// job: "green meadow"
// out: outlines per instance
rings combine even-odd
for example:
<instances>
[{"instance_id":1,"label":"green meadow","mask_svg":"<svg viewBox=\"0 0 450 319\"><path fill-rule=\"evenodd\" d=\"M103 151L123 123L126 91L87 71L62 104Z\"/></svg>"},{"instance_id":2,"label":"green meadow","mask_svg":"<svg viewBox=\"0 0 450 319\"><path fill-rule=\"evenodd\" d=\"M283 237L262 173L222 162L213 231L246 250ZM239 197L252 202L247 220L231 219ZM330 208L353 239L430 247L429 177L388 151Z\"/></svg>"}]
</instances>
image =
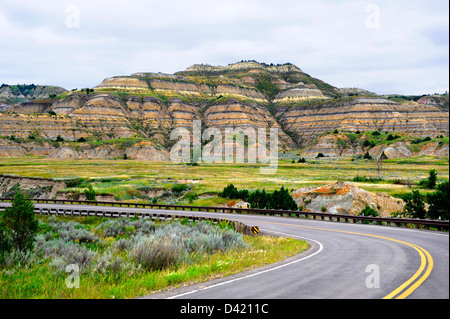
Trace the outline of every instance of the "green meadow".
<instances>
[{"instance_id":1,"label":"green meadow","mask_svg":"<svg viewBox=\"0 0 450 319\"><path fill-rule=\"evenodd\" d=\"M384 192L396 197L401 196L418 187L419 180L426 179L430 170L435 169L438 174L438 182L449 178L449 159L429 156L385 160L381 171L382 179L378 180L377 166L374 160L348 158L344 157L307 158L305 163L297 163L298 156L293 153L281 154L276 172L268 175L261 174L260 165L244 163L240 164L208 164L202 163L197 166L167 162L151 162L132 160L61 160L32 156L0 159L0 174L30 177L50 178L58 180L80 179L64 191L82 192L90 183L97 194L112 194L116 200L137 201L145 202L154 199L148 195L151 190L167 190L173 195L158 197L158 203L192 203L196 205L209 205L220 204L224 200L214 196L230 183L241 189L255 190L259 188L272 191L283 186L290 189L333 183L340 180L353 182L357 186L372 192ZM186 184L185 188L178 188L178 184Z\"/></svg>"}]
</instances>

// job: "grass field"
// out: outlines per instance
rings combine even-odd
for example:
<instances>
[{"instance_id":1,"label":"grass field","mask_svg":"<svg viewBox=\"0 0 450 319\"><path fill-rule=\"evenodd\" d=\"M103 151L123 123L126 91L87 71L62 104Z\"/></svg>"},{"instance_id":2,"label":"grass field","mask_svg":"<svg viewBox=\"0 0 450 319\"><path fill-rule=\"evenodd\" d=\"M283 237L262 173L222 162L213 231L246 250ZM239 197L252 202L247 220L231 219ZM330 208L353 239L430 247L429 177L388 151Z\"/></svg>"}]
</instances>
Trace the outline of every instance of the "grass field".
<instances>
[{"instance_id":1,"label":"grass field","mask_svg":"<svg viewBox=\"0 0 450 319\"><path fill-rule=\"evenodd\" d=\"M281 187L292 189L307 186L322 185L340 180L351 181L356 177L378 178L376 163L370 160L346 158L309 158L306 163L293 163L288 158L289 154L279 161L276 173L269 175L260 174L260 166L256 164L202 164L195 166L165 162L149 162L130 160L60 160L31 156L16 158L0 158L0 174L21 176L59 179L86 178L93 186L97 193L106 193L114 195L117 200L149 200L145 196L141 196L146 189L170 189L179 182L189 184L188 193L199 195L205 194L192 202L196 205L208 205L220 203L221 199L216 197L208 197L207 194L221 192L228 184L233 183L237 188L253 190L258 188L272 191ZM383 180L378 182L353 182L356 186L375 192L385 192L393 196L400 196L412 190L396 181L409 181L415 184L427 177L430 170L435 169L438 173L438 180L449 179L449 159L426 156L413 158L386 160L383 165ZM186 196L176 196L170 199L171 203L186 202ZM70 190L82 191L86 183Z\"/></svg>"},{"instance_id":2,"label":"grass field","mask_svg":"<svg viewBox=\"0 0 450 319\"><path fill-rule=\"evenodd\" d=\"M58 179L78 179L79 183L64 191L81 192L91 183L97 194L105 193L114 195L117 200L147 202L153 199L147 195L150 190L167 190L170 196L158 198L158 202L212 206L229 201L215 195L231 182L240 189L254 190L258 188L272 191L283 186L290 189L332 183L340 180L351 181L357 186L372 192L384 192L397 197L410 192L418 186L419 181L427 178L430 170L435 169L438 174L438 182L449 178L449 162L447 158L421 156L413 158L388 160L384 162L381 180L369 180L378 178L376 163L370 160L346 158L308 158L306 163L291 163L297 156L293 153L283 155L274 174L262 175L258 164L202 164L195 166L162 162L147 162L132 160L57 160L34 156L0 159L0 174L9 175ZM243 236L249 248L218 251L212 254L203 254L193 262L185 262L156 271L143 271L131 274L122 272L116 274L96 272L81 275L80 289L68 289L66 285L67 273L55 273L54 262L43 257L35 259L25 267L7 267L0 272L0 298L130 298L147 295L160 290L204 281L283 260L306 249L307 243L292 239L263 236ZM94 264L99 266L109 251L115 253L115 244L120 238L107 237L98 232L94 232L100 239L97 243L86 246L97 254ZM80 228L85 230L94 230L95 225L87 224ZM77 247L79 242L71 240L70 247ZM354 177L362 177L363 182L353 182ZM399 182L412 182L412 187L405 186ZM128 262L128 257L120 255ZM428 190L421 189L422 194ZM81 231L76 227L75 232Z\"/></svg>"}]
</instances>

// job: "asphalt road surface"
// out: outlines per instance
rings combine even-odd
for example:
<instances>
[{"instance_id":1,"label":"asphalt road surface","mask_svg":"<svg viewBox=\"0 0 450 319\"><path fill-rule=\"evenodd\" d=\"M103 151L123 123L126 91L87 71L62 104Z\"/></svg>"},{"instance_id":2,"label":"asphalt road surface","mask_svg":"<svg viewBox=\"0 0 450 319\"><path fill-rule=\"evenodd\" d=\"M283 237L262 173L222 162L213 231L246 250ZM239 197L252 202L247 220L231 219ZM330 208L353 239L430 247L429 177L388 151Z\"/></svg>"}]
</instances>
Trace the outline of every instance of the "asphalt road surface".
<instances>
[{"instance_id":1,"label":"asphalt road surface","mask_svg":"<svg viewBox=\"0 0 450 319\"><path fill-rule=\"evenodd\" d=\"M298 218L198 212L109 207L101 207L102 210L120 211L151 212L224 218L243 222L250 226L259 226L262 232L305 240L311 245L308 250L283 262L192 286L169 290L165 292L151 295L144 298L219 299L392 299L398 298L433 299L449 299L449 232L418 230L385 226L343 223L302 219ZM85 209L98 209L98 206L72 205L35 204L36 207L51 207ZM1 202L0 206L9 205Z\"/></svg>"}]
</instances>

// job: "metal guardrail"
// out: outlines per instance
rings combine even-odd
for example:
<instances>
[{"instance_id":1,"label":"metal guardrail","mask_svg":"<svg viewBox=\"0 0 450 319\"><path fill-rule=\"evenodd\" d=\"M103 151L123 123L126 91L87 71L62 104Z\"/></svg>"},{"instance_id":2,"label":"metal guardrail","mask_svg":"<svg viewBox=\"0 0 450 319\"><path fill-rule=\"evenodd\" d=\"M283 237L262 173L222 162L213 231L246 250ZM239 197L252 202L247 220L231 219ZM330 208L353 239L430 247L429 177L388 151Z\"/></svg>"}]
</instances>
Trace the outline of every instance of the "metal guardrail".
<instances>
[{"instance_id":1,"label":"metal guardrail","mask_svg":"<svg viewBox=\"0 0 450 319\"><path fill-rule=\"evenodd\" d=\"M323 213L304 211L276 210L268 209L242 208L224 207L197 206L183 205L169 205L153 203L138 203L116 202L76 200L54 199L31 199L31 201L36 203L57 204L69 204L120 207L130 207L148 209L182 210L187 211L215 212L226 213L240 213L276 216L274 215L309 218L341 222L342 221L355 223L360 222L362 223L367 222L377 224L382 224L398 226L409 224L421 226L427 228L433 227L439 230L449 229L449 221L422 219L396 218L377 217L365 216L357 216ZM0 198L0 201L9 202L13 198Z\"/></svg>"},{"instance_id":2,"label":"metal guardrail","mask_svg":"<svg viewBox=\"0 0 450 319\"><path fill-rule=\"evenodd\" d=\"M238 221L232 221L222 218L205 217L201 216L173 214L143 212L123 211L111 211L99 209L88 209L66 208L40 207L34 207L34 213L42 215L65 216L84 217L93 216L97 217L118 218L125 217L132 218L136 217L143 218L148 218L154 220L175 220L186 219L190 221L210 221L216 224L222 222L226 222L233 225L234 229L238 232L248 235L255 235L259 233L254 230L256 229L260 230L258 226L250 226ZM0 211L4 210L4 207L0 207Z\"/></svg>"}]
</instances>

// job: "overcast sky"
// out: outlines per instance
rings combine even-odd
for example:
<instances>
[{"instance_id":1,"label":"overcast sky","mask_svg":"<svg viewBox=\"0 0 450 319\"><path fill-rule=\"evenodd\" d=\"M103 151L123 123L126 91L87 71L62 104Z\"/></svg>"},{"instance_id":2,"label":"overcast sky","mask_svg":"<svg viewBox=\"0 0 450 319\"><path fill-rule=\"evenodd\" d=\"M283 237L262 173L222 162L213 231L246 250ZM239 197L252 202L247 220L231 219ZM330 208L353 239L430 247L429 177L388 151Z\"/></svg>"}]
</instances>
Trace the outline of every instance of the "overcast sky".
<instances>
[{"instance_id":1,"label":"overcast sky","mask_svg":"<svg viewBox=\"0 0 450 319\"><path fill-rule=\"evenodd\" d=\"M449 5L447 0L388 0L358 1L336 0L238 0L228 1L194 0L187 1L175 0L69 0L41 1L31 0L0 0L0 83L14 84L18 83L56 85L69 89L95 86L105 78L117 75L127 75L137 72L159 72L172 73L183 70L193 64L227 65L242 60L255 60L268 63L293 63L312 76L338 87L358 87L382 94L408 94L443 93L449 89Z\"/></svg>"}]
</instances>

